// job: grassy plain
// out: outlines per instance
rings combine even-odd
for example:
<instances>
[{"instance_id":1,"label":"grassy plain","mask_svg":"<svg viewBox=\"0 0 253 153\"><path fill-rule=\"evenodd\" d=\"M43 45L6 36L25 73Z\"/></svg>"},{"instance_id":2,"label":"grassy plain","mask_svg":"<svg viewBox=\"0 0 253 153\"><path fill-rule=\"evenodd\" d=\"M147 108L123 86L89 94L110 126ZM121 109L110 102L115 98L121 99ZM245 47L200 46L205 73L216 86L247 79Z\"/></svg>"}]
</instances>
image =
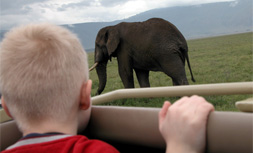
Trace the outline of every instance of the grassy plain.
<instances>
[{"instance_id":1,"label":"grassy plain","mask_svg":"<svg viewBox=\"0 0 253 153\"><path fill-rule=\"evenodd\" d=\"M247 33L231 35L215 37L191 40L188 40L189 54L191 65L196 82L195 83L191 81L189 70L187 64L185 67L187 73L187 77L191 85L202 84L219 83L236 82L253 81L253 33ZM205 96L206 99L212 103L218 111L236 111L235 102L251 97L253 95L225 95L223 96ZM165 99L174 102L179 98L173 97L164 97L162 98L154 98L150 99L146 98L136 99L128 99L118 100L105 104L108 105L132 106L149 107L161 107ZM109 61L107 67L107 83L104 93L118 89L124 88L124 87L118 73L117 59L112 59L112 62ZM172 86L172 81L168 76L161 72L151 72L149 76L151 87L168 86ZM92 71L89 76L93 81L92 96L94 96L98 87L98 80L96 71ZM94 53L89 53L89 65L93 65L94 61ZM135 87L139 89L139 85L135 76Z\"/></svg>"}]
</instances>

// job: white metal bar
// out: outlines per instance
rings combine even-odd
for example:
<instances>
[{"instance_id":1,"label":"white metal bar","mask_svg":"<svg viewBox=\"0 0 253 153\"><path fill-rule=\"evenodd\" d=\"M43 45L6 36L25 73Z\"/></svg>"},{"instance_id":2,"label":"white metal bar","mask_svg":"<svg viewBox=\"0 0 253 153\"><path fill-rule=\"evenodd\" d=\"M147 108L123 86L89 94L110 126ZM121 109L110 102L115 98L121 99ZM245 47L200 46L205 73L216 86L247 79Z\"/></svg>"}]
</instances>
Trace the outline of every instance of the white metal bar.
<instances>
[{"instance_id":1,"label":"white metal bar","mask_svg":"<svg viewBox=\"0 0 253 153\"><path fill-rule=\"evenodd\" d=\"M163 97L181 96L200 95L224 95L249 94L253 94L253 82L238 82L234 83L222 83L214 84L192 85L181 86L165 87L157 87L145 88L125 89L121 89L117 90L97 96L92 97L92 103L96 105L96 104L100 104L108 102L119 99L132 98L142 98Z\"/></svg>"}]
</instances>

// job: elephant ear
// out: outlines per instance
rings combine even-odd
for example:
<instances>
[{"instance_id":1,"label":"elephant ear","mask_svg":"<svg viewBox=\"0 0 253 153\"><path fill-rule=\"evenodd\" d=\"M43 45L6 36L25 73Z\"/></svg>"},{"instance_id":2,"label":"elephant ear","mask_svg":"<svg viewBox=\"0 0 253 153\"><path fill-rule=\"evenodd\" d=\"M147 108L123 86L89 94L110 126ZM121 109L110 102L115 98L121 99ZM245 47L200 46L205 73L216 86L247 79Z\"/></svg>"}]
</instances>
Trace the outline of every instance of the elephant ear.
<instances>
[{"instance_id":1,"label":"elephant ear","mask_svg":"<svg viewBox=\"0 0 253 153\"><path fill-rule=\"evenodd\" d=\"M106 36L107 34L107 42L106 44L108 52L109 57L115 52L117 48L120 41L119 38L119 34L117 30L115 29L110 29L109 31L108 29Z\"/></svg>"}]
</instances>

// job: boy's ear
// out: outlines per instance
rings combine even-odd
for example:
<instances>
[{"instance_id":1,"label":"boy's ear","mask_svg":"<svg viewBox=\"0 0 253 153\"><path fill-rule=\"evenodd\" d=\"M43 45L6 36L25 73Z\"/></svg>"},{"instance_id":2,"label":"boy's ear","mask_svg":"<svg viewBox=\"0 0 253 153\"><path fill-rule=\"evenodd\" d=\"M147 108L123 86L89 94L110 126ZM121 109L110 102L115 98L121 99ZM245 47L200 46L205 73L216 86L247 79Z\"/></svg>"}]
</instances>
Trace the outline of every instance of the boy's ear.
<instances>
[{"instance_id":1,"label":"boy's ear","mask_svg":"<svg viewBox=\"0 0 253 153\"><path fill-rule=\"evenodd\" d=\"M1 103L4 110L9 117L13 118L10 112L9 111L8 106L7 108L3 95L1 98Z\"/></svg>"},{"instance_id":2,"label":"boy's ear","mask_svg":"<svg viewBox=\"0 0 253 153\"><path fill-rule=\"evenodd\" d=\"M91 92L92 82L93 81L89 80L85 83L83 83L81 91L80 104L80 108L83 110L85 110L89 108L91 104L91 100L90 96L91 98Z\"/></svg>"}]
</instances>

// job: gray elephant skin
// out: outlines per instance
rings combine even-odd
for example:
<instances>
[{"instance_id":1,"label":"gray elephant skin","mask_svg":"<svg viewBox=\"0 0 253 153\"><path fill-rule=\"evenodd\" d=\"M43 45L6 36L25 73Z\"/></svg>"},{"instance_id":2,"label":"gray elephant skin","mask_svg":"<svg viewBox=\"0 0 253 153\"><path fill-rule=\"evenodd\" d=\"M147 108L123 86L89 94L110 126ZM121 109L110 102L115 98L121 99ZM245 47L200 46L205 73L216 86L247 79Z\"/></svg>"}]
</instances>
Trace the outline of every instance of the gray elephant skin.
<instances>
[{"instance_id":1,"label":"gray elephant skin","mask_svg":"<svg viewBox=\"0 0 253 153\"><path fill-rule=\"evenodd\" d=\"M95 52L94 57L95 63L92 69L96 67L97 74L99 79L99 86L96 94L101 94L106 85L107 78L106 67L109 59L113 57L117 57L118 67L118 71L125 88L134 88L133 70L135 71L140 87L150 87L149 76L149 71L159 71L163 72L173 79L173 85L189 85L185 71L185 58L187 61L193 83L195 81L192 72L189 60L187 43L184 37L176 27L168 21L158 18L153 18L143 22L131 22L133 23L123 22L113 26L108 26L103 28L98 32L95 43Z\"/></svg>"}]
</instances>

